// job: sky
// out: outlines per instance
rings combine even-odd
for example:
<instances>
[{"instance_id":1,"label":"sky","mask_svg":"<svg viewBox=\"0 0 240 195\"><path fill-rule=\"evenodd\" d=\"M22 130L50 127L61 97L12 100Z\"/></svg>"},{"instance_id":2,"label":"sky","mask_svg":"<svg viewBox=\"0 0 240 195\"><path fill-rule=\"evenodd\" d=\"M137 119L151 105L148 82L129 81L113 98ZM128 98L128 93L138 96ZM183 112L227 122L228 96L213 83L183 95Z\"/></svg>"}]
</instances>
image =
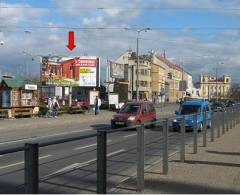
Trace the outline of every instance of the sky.
<instances>
[{"instance_id":1,"label":"sky","mask_svg":"<svg viewBox=\"0 0 240 195\"><path fill-rule=\"evenodd\" d=\"M240 70L240 0L131 0L90 0L86 1L82 0L43 0L39 1L35 0L0 0L0 43L5 43L0 45L0 74L10 73L14 75L21 74L26 76L39 74L40 70L39 55L59 55L64 56L95 55L100 57L102 62L102 81L104 79L107 60L114 60L128 49L136 50L136 44L137 30L144 28L152 28L147 32L141 32L139 46L140 54L146 54L150 51L154 51L161 54L165 48L167 57L184 67L187 71L191 73L196 81L201 73L214 75L217 66L219 75L226 73L232 76L234 82L240 82L238 75ZM72 51L67 50L68 34L69 31L74 31L76 48ZM31 55L35 56L33 61Z\"/></svg>"}]
</instances>

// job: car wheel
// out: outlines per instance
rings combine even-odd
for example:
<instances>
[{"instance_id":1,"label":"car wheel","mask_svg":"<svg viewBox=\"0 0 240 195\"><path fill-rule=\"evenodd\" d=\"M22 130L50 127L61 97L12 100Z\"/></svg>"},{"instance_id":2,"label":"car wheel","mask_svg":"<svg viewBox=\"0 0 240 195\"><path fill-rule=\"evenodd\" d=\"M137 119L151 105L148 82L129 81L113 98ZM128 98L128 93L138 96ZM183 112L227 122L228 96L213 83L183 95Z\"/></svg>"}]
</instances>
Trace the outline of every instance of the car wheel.
<instances>
[{"instance_id":1,"label":"car wheel","mask_svg":"<svg viewBox=\"0 0 240 195\"><path fill-rule=\"evenodd\" d=\"M211 128L212 124L211 125L211 120L209 120L207 127L209 130Z\"/></svg>"},{"instance_id":2,"label":"car wheel","mask_svg":"<svg viewBox=\"0 0 240 195\"><path fill-rule=\"evenodd\" d=\"M136 129L137 130L137 126L140 126L142 124L141 121L137 121L135 126L136 126L135 130Z\"/></svg>"},{"instance_id":3,"label":"car wheel","mask_svg":"<svg viewBox=\"0 0 240 195\"><path fill-rule=\"evenodd\" d=\"M116 129L116 125L113 123L111 123L111 129Z\"/></svg>"}]
</instances>

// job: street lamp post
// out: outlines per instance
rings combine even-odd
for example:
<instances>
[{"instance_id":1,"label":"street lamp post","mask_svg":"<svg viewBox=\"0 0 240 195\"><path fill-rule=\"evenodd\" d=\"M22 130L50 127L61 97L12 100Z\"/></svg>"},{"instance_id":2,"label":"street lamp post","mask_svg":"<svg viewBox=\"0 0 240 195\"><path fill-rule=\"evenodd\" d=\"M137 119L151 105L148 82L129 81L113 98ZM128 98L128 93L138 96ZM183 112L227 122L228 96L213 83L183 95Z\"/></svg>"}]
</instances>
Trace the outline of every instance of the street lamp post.
<instances>
[{"instance_id":1,"label":"street lamp post","mask_svg":"<svg viewBox=\"0 0 240 195\"><path fill-rule=\"evenodd\" d=\"M144 28L137 31L138 34L137 35L137 63L136 72L137 70L136 77L136 82L137 80L136 85L136 98L138 102L139 100L139 37L141 32L143 31L147 32L147 31L152 29L149 28Z\"/></svg>"},{"instance_id":2,"label":"street lamp post","mask_svg":"<svg viewBox=\"0 0 240 195\"><path fill-rule=\"evenodd\" d=\"M219 62L216 67L216 100L218 103L218 73L219 65L223 65L224 63L223 62Z\"/></svg>"}]
</instances>

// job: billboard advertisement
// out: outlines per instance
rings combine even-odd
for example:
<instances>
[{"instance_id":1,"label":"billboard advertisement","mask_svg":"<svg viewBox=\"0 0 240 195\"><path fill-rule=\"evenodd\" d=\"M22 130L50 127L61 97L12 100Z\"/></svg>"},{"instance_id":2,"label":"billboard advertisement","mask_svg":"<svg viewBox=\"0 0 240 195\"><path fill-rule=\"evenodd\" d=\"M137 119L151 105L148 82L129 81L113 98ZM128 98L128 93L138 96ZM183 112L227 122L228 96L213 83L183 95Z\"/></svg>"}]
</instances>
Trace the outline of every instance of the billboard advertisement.
<instances>
[{"instance_id":1,"label":"billboard advertisement","mask_svg":"<svg viewBox=\"0 0 240 195\"><path fill-rule=\"evenodd\" d=\"M75 63L75 65L79 67L79 86L90 87L94 87L98 86L97 81L99 77L98 70L100 69L96 66L98 65L98 60L97 58L93 56L94 57L79 57L74 59Z\"/></svg>"},{"instance_id":2,"label":"billboard advertisement","mask_svg":"<svg viewBox=\"0 0 240 195\"><path fill-rule=\"evenodd\" d=\"M110 76L113 78L124 79L124 71L125 65L123 64L119 64L114 62L110 62Z\"/></svg>"},{"instance_id":3,"label":"billboard advertisement","mask_svg":"<svg viewBox=\"0 0 240 195\"><path fill-rule=\"evenodd\" d=\"M66 86L71 86L92 87L96 87L100 85L100 58L96 56L89 56L69 57L48 56L46 57L42 57L41 64L41 80L43 85Z\"/></svg>"}]
</instances>

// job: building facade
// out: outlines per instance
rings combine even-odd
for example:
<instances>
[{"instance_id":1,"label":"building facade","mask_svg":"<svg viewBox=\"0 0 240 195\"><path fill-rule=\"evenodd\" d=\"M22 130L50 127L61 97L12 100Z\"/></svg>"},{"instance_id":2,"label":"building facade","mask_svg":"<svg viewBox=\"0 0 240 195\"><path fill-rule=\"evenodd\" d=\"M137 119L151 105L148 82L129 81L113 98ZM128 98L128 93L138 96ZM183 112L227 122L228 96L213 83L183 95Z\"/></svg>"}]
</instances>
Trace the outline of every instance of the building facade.
<instances>
[{"instance_id":1,"label":"building facade","mask_svg":"<svg viewBox=\"0 0 240 195\"><path fill-rule=\"evenodd\" d=\"M230 95L231 85L231 77L228 75L223 75L223 76L218 78L207 75L205 75L201 74L200 77L199 85L201 92L201 97L204 99L213 100L211 99L218 100L223 100L228 99Z\"/></svg>"},{"instance_id":2,"label":"building facade","mask_svg":"<svg viewBox=\"0 0 240 195\"><path fill-rule=\"evenodd\" d=\"M137 77L137 57L136 53L131 51L132 50L129 50L123 54L116 59L115 62L121 64L127 65L128 73L128 99L136 99L136 95ZM148 55L142 55L140 56L139 57L139 75L139 98L142 99L152 100L151 81L151 63Z\"/></svg>"}]
</instances>

